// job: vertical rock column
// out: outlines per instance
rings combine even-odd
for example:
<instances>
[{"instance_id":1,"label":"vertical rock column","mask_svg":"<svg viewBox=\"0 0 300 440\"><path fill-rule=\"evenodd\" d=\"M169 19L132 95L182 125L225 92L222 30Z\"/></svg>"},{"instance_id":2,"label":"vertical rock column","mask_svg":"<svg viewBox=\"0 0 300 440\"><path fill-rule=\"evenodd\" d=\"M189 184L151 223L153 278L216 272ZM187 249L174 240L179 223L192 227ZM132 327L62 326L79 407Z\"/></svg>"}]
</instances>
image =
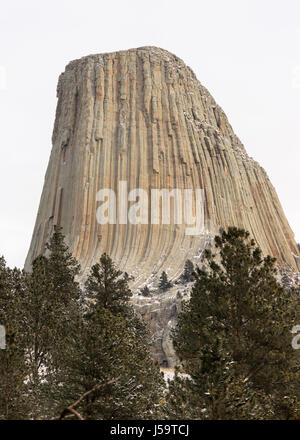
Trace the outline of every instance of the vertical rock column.
<instances>
[{"instance_id":1,"label":"vertical rock column","mask_svg":"<svg viewBox=\"0 0 300 440\"><path fill-rule=\"evenodd\" d=\"M165 270L171 279L179 275L186 259L197 260L205 245L220 226L225 228L232 225L243 227L250 232L264 252L277 258L280 264L289 266L295 270L299 269L299 253L293 234L284 214L276 193L265 172L246 152L244 147L233 131L224 113L209 93L199 82L189 67L173 54L155 47L144 47L125 51L89 56L70 62L59 78L57 91L58 101L53 136L53 145L31 243L25 266L28 270L33 258L45 251L45 244L51 233L54 224L60 224L74 255L82 265L82 278L103 252L107 252L123 270L134 276L133 287L140 286ZM205 197L205 232L200 236L190 236L185 233L185 224L121 224L118 215L116 224L99 225L96 218L96 211L100 204L95 198L102 187L114 190L124 207L126 201L118 194L120 181L126 181L128 189L141 188L149 193L150 189L203 189Z\"/></svg>"}]
</instances>

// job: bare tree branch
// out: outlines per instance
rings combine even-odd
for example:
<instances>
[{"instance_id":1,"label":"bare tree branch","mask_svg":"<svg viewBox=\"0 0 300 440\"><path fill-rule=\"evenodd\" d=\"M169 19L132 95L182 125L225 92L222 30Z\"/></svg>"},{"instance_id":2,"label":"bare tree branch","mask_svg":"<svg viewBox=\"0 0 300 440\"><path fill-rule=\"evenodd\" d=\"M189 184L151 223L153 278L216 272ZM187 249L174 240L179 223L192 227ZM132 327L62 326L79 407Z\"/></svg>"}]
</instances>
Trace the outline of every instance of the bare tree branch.
<instances>
[{"instance_id":1,"label":"bare tree branch","mask_svg":"<svg viewBox=\"0 0 300 440\"><path fill-rule=\"evenodd\" d=\"M119 375L119 377L112 379L104 384L96 385L92 388L86 392L76 401L72 404L67 407L62 411L60 416L58 420L62 420L66 415L70 413L75 415L79 420L84 420L84 419L74 408L86 397L93 392L99 389L100 388L107 386L118 381L120 377Z\"/></svg>"}]
</instances>

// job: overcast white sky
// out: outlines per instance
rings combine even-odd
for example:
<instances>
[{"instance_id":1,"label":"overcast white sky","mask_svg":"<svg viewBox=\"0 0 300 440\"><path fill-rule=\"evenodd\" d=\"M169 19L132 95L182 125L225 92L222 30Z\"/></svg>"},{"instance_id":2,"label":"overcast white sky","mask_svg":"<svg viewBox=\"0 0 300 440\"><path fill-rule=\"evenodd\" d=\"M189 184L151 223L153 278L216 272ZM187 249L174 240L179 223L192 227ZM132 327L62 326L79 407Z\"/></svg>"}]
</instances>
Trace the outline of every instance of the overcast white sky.
<instances>
[{"instance_id":1,"label":"overcast white sky","mask_svg":"<svg viewBox=\"0 0 300 440\"><path fill-rule=\"evenodd\" d=\"M30 242L51 147L51 138L56 105L56 87L58 77L69 61L92 53L99 53L149 45L159 46L174 53L187 63L225 111L236 133L241 139L250 155L260 162L267 172L278 193L288 219L298 241L300 241L300 205L299 201L300 135L300 0L180 0L86 0L82 1L72 0L2 0L0 6L0 197L0 255L4 254L9 265L22 267Z\"/></svg>"}]
</instances>

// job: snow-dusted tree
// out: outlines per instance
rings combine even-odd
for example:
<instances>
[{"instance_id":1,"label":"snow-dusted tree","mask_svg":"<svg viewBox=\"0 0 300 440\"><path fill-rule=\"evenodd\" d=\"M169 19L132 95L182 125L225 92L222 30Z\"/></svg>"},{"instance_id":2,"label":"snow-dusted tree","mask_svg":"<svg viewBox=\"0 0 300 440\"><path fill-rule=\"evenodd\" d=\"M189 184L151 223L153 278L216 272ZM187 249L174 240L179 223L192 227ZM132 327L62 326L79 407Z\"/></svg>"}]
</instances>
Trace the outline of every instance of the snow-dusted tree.
<instances>
[{"instance_id":1,"label":"snow-dusted tree","mask_svg":"<svg viewBox=\"0 0 300 440\"><path fill-rule=\"evenodd\" d=\"M142 288L141 287L140 294L141 295L147 297L151 296L151 294L150 290L147 285L145 286Z\"/></svg>"},{"instance_id":2,"label":"snow-dusted tree","mask_svg":"<svg viewBox=\"0 0 300 440\"><path fill-rule=\"evenodd\" d=\"M0 256L0 323L5 329L5 340L6 344L5 349L0 349L0 420L4 420L25 418L29 410L27 403L25 381L28 372L26 364L24 330L24 317L22 307L22 300L24 284L24 274L17 269L12 270L7 267L4 258Z\"/></svg>"},{"instance_id":3,"label":"snow-dusted tree","mask_svg":"<svg viewBox=\"0 0 300 440\"><path fill-rule=\"evenodd\" d=\"M172 284L168 279L167 275L165 271L163 271L159 280L159 288L162 292L166 291L172 287Z\"/></svg>"},{"instance_id":4,"label":"snow-dusted tree","mask_svg":"<svg viewBox=\"0 0 300 440\"><path fill-rule=\"evenodd\" d=\"M293 289L285 289L276 279L275 260L269 256L263 257L261 251L249 237L249 232L236 228L230 228L214 239L218 256L212 255L211 251L206 251L205 256L207 271L197 269L195 276L195 283L191 292L190 300L184 303L173 337L174 345L185 371L191 377L182 379L178 377L170 389L169 402L174 411L172 417L185 414L187 418L231 419L264 419L291 418L299 409L300 402L299 369L300 362L299 353L291 347L291 329L300 319L297 292Z\"/></svg>"},{"instance_id":5,"label":"snow-dusted tree","mask_svg":"<svg viewBox=\"0 0 300 440\"><path fill-rule=\"evenodd\" d=\"M159 417L160 402L163 392L164 384L158 367L151 358L147 335L144 323L135 315L129 301L131 294L126 280L110 258L105 254L100 258L100 263L93 266L86 284L87 303L84 315L81 321L77 326L77 343L68 354L65 365L65 378L62 388L65 398L65 408L69 406L81 396L86 395L77 406L77 410L81 417L87 419L121 419L152 418Z\"/></svg>"},{"instance_id":6,"label":"snow-dusted tree","mask_svg":"<svg viewBox=\"0 0 300 440\"><path fill-rule=\"evenodd\" d=\"M188 282L193 281L194 277L193 278L194 269L194 265L191 260L187 259L185 263L184 270L180 278L181 282L185 283Z\"/></svg>"}]
</instances>

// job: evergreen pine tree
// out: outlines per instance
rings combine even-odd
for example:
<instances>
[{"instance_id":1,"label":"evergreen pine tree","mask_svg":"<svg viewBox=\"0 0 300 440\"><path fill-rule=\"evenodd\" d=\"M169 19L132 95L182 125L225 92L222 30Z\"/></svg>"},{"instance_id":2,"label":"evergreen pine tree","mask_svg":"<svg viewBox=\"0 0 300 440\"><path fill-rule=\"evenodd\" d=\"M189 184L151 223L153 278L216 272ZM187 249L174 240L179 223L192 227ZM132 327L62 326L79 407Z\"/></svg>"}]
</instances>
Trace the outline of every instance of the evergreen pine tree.
<instances>
[{"instance_id":1,"label":"evergreen pine tree","mask_svg":"<svg viewBox=\"0 0 300 440\"><path fill-rule=\"evenodd\" d=\"M74 342L74 332L76 332L76 322L80 314L79 298L80 294L79 284L74 280L79 268L77 262L73 259L64 242L64 237L59 227L55 227L54 232L47 246L49 256L39 256L33 261L32 272L26 277L26 287L23 307L26 318L26 347L28 355L28 365L29 369L28 382L28 398L30 399L31 413L31 418L49 418L57 390L57 384L64 368L63 364L67 351Z\"/></svg>"},{"instance_id":2,"label":"evergreen pine tree","mask_svg":"<svg viewBox=\"0 0 300 440\"><path fill-rule=\"evenodd\" d=\"M184 270L181 276L181 281L184 283L188 282L193 281L194 265L191 260L187 259L185 263Z\"/></svg>"},{"instance_id":3,"label":"evergreen pine tree","mask_svg":"<svg viewBox=\"0 0 300 440\"><path fill-rule=\"evenodd\" d=\"M121 312L125 315L129 312L130 308L128 302L132 294L128 286L128 278L121 276L122 272L117 269L114 263L107 254L103 254L100 259L100 263L95 264L92 268L89 276L85 284L86 293L89 300L96 302L99 305L109 310L114 314Z\"/></svg>"},{"instance_id":4,"label":"evergreen pine tree","mask_svg":"<svg viewBox=\"0 0 300 440\"><path fill-rule=\"evenodd\" d=\"M47 267L49 276L51 280L53 288L53 294L66 304L74 302L74 299L79 299L80 293L79 285L75 280L76 275L78 275L81 266L78 263L72 256L67 245L65 243L65 238L62 232L62 228L58 226L54 226L54 231L49 241L46 245L48 253L47 259L48 261Z\"/></svg>"},{"instance_id":5,"label":"evergreen pine tree","mask_svg":"<svg viewBox=\"0 0 300 440\"><path fill-rule=\"evenodd\" d=\"M172 284L168 279L167 275L165 271L163 271L159 280L159 289L164 292L166 291L172 287Z\"/></svg>"},{"instance_id":6,"label":"evergreen pine tree","mask_svg":"<svg viewBox=\"0 0 300 440\"><path fill-rule=\"evenodd\" d=\"M147 297L151 296L151 294L150 290L147 285L143 287L140 291L140 295Z\"/></svg>"},{"instance_id":7,"label":"evergreen pine tree","mask_svg":"<svg viewBox=\"0 0 300 440\"><path fill-rule=\"evenodd\" d=\"M226 419L261 418L290 418L299 406L299 353L291 347L291 327L300 320L296 292L292 289L284 289L276 280L275 260L269 256L262 258L260 249L256 247L254 241L249 239L249 233L236 228L230 228L215 238L216 256L212 255L211 251L206 251L205 256L209 271L197 270L190 300L183 305L173 337L174 345L182 364L183 370L190 376L183 379L177 376L172 386L173 395L169 394L169 407L174 416L178 412L192 418ZM181 408L176 407L176 402L182 402Z\"/></svg>"},{"instance_id":8,"label":"evergreen pine tree","mask_svg":"<svg viewBox=\"0 0 300 440\"><path fill-rule=\"evenodd\" d=\"M24 323L22 307L23 273L17 269L11 270L7 267L4 258L0 256L0 324L4 326L6 331L6 345L5 349L0 349L0 419L21 419L26 417L29 409L27 403L25 381L27 372L25 352L24 329Z\"/></svg>"},{"instance_id":9,"label":"evergreen pine tree","mask_svg":"<svg viewBox=\"0 0 300 440\"><path fill-rule=\"evenodd\" d=\"M131 295L127 282L109 257L105 254L100 258L100 263L93 266L86 282L87 301L84 315L77 332L77 345L72 348L66 368L66 380L62 388L66 397L65 408L82 396L88 394L80 403L76 409L82 418L89 419L119 419L156 418L160 406L159 402L163 392L163 382L158 368L151 359L149 346L146 342L147 333L144 324L137 318L128 302Z\"/></svg>"}]
</instances>

